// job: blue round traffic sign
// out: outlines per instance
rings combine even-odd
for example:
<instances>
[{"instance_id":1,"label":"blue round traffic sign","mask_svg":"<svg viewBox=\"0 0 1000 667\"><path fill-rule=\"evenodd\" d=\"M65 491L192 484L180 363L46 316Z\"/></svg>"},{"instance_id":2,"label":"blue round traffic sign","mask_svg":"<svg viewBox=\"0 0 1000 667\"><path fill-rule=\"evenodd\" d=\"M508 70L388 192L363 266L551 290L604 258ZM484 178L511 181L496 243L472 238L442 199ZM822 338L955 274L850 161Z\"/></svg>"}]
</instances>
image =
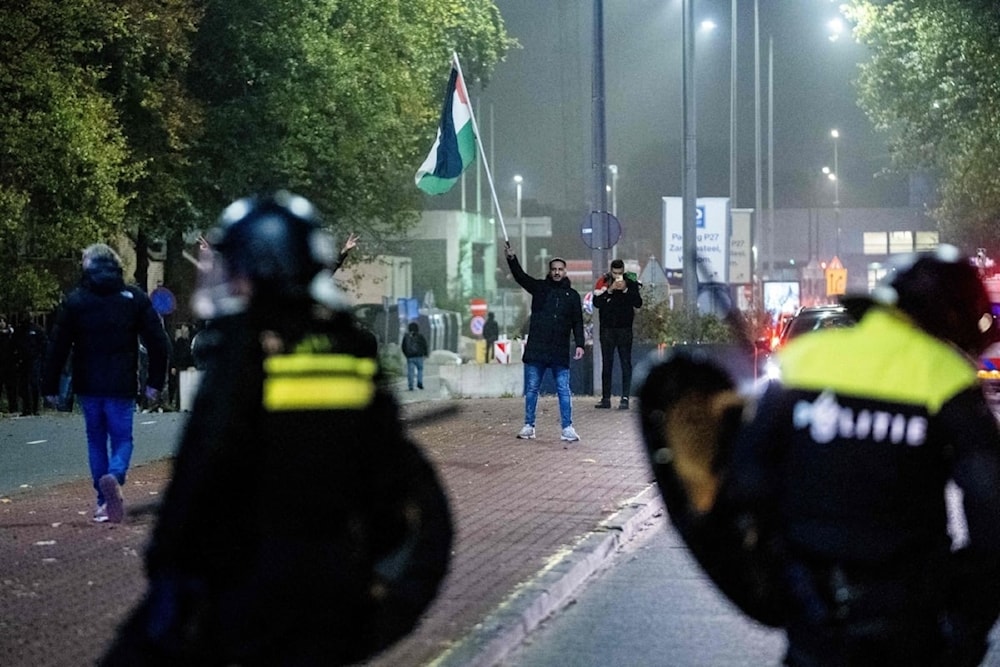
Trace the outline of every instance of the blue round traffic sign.
<instances>
[{"instance_id":1,"label":"blue round traffic sign","mask_svg":"<svg viewBox=\"0 0 1000 667\"><path fill-rule=\"evenodd\" d=\"M172 314L176 308L176 300L172 292L168 289L162 286L158 286L149 294L154 310L162 316L166 316Z\"/></svg>"},{"instance_id":2,"label":"blue round traffic sign","mask_svg":"<svg viewBox=\"0 0 1000 667\"><path fill-rule=\"evenodd\" d=\"M594 250L599 250L611 248L620 240L622 229L620 221L613 215L605 211L593 211L585 216L581 226L581 237L586 246Z\"/></svg>"}]
</instances>

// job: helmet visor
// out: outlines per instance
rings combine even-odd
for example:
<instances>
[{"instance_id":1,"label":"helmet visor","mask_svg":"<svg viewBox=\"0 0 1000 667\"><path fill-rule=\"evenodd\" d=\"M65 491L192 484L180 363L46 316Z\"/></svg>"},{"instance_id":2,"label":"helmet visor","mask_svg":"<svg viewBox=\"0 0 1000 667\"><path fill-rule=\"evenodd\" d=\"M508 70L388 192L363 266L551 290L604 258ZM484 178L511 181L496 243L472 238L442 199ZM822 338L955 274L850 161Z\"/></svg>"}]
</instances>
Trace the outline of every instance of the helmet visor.
<instances>
[{"instance_id":1,"label":"helmet visor","mask_svg":"<svg viewBox=\"0 0 1000 667\"><path fill-rule=\"evenodd\" d=\"M229 271L224 258L207 243L202 243L199 252L196 288L192 296L191 306L195 315L202 319L211 319L239 313L246 310L250 294L249 282L244 278L235 276Z\"/></svg>"}]
</instances>

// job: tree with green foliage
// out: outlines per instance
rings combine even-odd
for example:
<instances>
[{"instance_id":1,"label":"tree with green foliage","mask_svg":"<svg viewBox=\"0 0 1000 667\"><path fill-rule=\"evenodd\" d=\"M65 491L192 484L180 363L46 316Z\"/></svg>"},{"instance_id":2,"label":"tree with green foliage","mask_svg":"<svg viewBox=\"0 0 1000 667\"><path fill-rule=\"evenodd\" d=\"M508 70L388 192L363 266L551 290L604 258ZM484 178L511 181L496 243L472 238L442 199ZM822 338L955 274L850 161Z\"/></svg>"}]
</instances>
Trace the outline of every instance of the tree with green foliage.
<instances>
[{"instance_id":1,"label":"tree with green foliage","mask_svg":"<svg viewBox=\"0 0 1000 667\"><path fill-rule=\"evenodd\" d=\"M194 149L193 194L198 208L213 212L237 196L282 186L302 194L314 202L335 228L361 230L368 241L398 232L414 222L420 197L412 182L414 172L434 135L452 48L462 55L471 81L482 80L511 45L492 1L410 0L288 0L279 4L268 0L208 0L196 39L190 90L205 106L205 130Z\"/></svg>"},{"instance_id":2,"label":"tree with green foliage","mask_svg":"<svg viewBox=\"0 0 1000 667\"><path fill-rule=\"evenodd\" d=\"M1000 219L1000 87L1000 6L993 0L968 0L945 2L938 0L854 0L846 5L847 16L855 22L855 37L870 49L871 58L861 66L858 83L860 103L877 128L889 133L894 166L900 170L931 172L939 182L939 204L934 212L944 239L971 250L983 246L1000 252L997 223Z\"/></svg>"},{"instance_id":3,"label":"tree with green foliage","mask_svg":"<svg viewBox=\"0 0 1000 667\"><path fill-rule=\"evenodd\" d=\"M138 173L130 160L126 139L117 121L112 101L100 90L105 71L96 57L103 42L121 30L121 14L104 0L80 0L68 3L57 0L27 0L0 5L0 140L0 256L15 278L0 282L0 301L7 309L49 308L59 299L57 275L64 259L79 260L79 251L96 239L109 239L121 230L129 195L122 185L133 181Z\"/></svg>"},{"instance_id":4,"label":"tree with green foliage","mask_svg":"<svg viewBox=\"0 0 1000 667\"><path fill-rule=\"evenodd\" d=\"M470 85L481 83L513 44L493 0L286 0L279 2L260 0L20 0L0 6L0 113L0 255L18 270L19 280L0 284L0 302L10 308L51 306L58 297L54 266L64 268L63 285L76 276L66 268L84 245L126 233L136 242L141 263L144 238L168 239L168 273L190 268L180 257L183 232L208 228L228 201L251 193L283 186L313 199L335 229L362 231L368 247L415 222L419 196L411 177L434 135L452 48L460 53Z\"/></svg>"}]
</instances>

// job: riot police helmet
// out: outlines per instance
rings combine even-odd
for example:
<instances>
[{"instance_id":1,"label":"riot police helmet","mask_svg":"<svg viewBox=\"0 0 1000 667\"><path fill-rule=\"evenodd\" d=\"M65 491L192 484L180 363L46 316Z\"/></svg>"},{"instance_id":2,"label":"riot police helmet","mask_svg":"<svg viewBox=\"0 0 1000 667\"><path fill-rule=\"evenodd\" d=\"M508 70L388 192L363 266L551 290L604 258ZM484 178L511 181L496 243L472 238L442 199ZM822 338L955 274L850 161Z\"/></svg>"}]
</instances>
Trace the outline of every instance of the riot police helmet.
<instances>
[{"instance_id":1,"label":"riot police helmet","mask_svg":"<svg viewBox=\"0 0 1000 667\"><path fill-rule=\"evenodd\" d=\"M871 298L874 302L895 307L909 316L921 329L934 336L952 343L970 355L977 356L998 338L998 327L993 314L989 297L976 266L954 246L942 245L932 251L906 254L891 259L889 271L872 292Z\"/></svg>"},{"instance_id":2,"label":"riot police helmet","mask_svg":"<svg viewBox=\"0 0 1000 667\"><path fill-rule=\"evenodd\" d=\"M336 256L333 238L322 226L319 213L306 198L284 191L279 191L272 194L243 198L232 203L222 213L217 225L205 235L199 265L199 285L192 300L195 313L205 319L242 312L252 305L264 307L289 307L319 303L334 309L344 307L343 297L333 282L332 266Z\"/></svg>"}]
</instances>

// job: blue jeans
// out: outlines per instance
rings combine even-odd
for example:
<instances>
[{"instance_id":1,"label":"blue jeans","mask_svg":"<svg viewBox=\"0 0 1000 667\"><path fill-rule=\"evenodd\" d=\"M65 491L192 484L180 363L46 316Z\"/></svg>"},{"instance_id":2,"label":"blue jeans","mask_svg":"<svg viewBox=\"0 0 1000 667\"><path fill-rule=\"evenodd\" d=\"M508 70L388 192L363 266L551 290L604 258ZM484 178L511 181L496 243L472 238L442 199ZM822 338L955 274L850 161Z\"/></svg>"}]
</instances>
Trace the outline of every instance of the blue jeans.
<instances>
[{"instance_id":1,"label":"blue jeans","mask_svg":"<svg viewBox=\"0 0 1000 667\"><path fill-rule=\"evenodd\" d=\"M568 367L551 364L537 363L524 363L525 424L535 426L536 409L542 377L546 369L551 369L556 385L562 429L572 425L572 412L570 386L570 371Z\"/></svg>"},{"instance_id":2,"label":"blue jeans","mask_svg":"<svg viewBox=\"0 0 1000 667\"><path fill-rule=\"evenodd\" d=\"M105 500L97 481L106 474L112 474L120 484L124 484L133 449L133 438L132 434L135 400L130 398L87 396L78 396L84 417L88 448L89 464L94 487L97 492L97 504L104 504Z\"/></svg>"},{"instance_id":3,"label":"blue jeans","mask_svg":"<svg viewBox=\"0 0 1000 667\"><path fill-rule=\"evenodd\" d=\"M416 383L419 388L423 388L423 379L424 357L407 357L407 373L408 389L412 390L414 387L414 371L416 374Z\"/></svg>"}]
</instances>

